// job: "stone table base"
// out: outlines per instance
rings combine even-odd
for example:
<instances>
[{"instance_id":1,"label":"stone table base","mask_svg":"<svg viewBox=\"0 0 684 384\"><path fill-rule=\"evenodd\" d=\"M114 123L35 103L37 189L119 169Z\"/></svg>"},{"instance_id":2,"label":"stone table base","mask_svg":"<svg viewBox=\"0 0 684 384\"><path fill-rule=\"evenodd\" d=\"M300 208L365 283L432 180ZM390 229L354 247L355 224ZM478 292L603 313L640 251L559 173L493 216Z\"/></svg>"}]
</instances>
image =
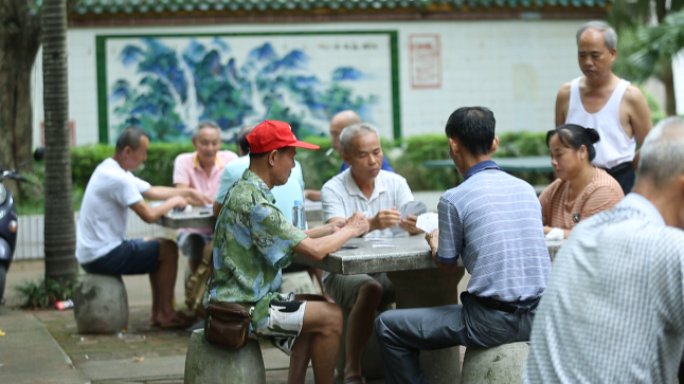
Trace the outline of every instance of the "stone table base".
<instances>
[{"instance_id":1,"label":"stone table base","mask_svg":"<svg viewBox=\"0 0 684 384\"><path fill-rule=\"evenodd\" d=\"M394 272L389 272L388 276L396 288L396 299L397 309L419 308L458 304L458 284L465 273L465 268L459 267L454 273L449 274L437 269ZM434 351L421 351L421 357L425 370L426 379L431 384L459 384L461 375L460 368L460 362L459 347L453 347Z\"/></svg>"}]
</instances>

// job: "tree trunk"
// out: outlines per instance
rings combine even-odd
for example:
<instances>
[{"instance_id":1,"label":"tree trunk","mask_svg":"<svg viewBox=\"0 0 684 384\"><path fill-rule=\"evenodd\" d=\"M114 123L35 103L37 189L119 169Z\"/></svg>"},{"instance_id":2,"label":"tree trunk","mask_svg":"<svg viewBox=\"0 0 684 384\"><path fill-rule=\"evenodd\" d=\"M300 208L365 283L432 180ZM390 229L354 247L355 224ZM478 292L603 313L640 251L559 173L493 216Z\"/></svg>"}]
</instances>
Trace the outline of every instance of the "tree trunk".
<instances>
[{"instance_id":1,"label":"tree trunk","mask_svg":"<svg viewBox=\"0 0 684 384\"><path fill-rule=\"evenodd\" d=\"M0 165L6 169L16 168L20 164L31 159L32 145L31 73L40 41L41 35L40 12L31 14L30 1L24 0L0 0ZM13 193L16 199L20 197L15 183L10 181L6 184Z\"/></svg>"},{"instance_id":2,"label":"tree trunk","mask_svg":"<svg viewBox=\"0 0 684 384\"><path fill-rule=\"evenodd\" d=\"M663 82L665 87L666 99L666 104L665 109L668 116L674 116L677 114L676 105L676 99L674 83L674 79L672 67L672 62L667 59L663 60L661 65L662 71L661 73Z\"/></svg>"},{"instance_id":3,"label":"tree trunk","mask_svg":"<svg viewBox=\"0 0 684 384\"><path fill-rule=\"evenodd\" d=\"M44 0L42 13L43 29L43 69L46 160L45 183L45 251L46 277L62 282L73 282L77 271L77 263L75 257L75 228L72 195L69 130L68 125L68 90L66 37L67 27L67 7L66 0Z\"/></svg>"}]
</instances>

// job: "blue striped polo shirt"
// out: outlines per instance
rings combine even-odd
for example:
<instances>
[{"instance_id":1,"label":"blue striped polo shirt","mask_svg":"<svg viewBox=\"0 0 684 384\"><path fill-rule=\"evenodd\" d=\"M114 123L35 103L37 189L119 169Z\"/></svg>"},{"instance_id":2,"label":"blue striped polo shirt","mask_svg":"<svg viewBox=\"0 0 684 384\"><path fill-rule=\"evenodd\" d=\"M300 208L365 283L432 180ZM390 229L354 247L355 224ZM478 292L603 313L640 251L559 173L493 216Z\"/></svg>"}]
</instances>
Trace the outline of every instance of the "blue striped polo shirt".
<instances>
[{"instance_id":1,"label":"blue striped polo shirt","mask_svg":"<svg viewBox=\"0 0 684 384\"><path fill-rule=\"evenodd\" d=\"M550 260L543 232L541 205L531 185L502 171L492 160L478 163L467 172L464 183L443 193L438 204L439 222L439 245L437 259L444 263L455 263L460 255L467 270L472 275L467 290L473 295L490 298L505 302L522 301L539 297L545 289L551 268Z\"/></svg>"}]
</instances>

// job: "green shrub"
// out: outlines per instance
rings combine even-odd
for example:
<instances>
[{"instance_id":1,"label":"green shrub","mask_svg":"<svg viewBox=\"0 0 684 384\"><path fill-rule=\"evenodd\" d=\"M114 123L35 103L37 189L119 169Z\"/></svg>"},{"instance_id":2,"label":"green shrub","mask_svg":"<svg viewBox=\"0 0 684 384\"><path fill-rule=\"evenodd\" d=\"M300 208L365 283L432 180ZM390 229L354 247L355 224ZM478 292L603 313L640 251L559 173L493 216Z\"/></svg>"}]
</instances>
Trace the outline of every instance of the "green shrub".
<instances>
[{"instance_id":1,"label":"green shrub","mask_svg":"<svg viewBox=\"0 0 684 384\"><path fill-rule=\"evenodd\" d=\"M415 136L398 141L401 152L394 156L390 156L391 163L396 172L406 178L409 185L413 191L436 190L445 190L451 188L455 185L455 178L457 174L455 168L427 168L423 165L424 161L449 159L449 147L447 137L443 134L430 134L426 135ZM384 152L389 153L386 148Z\"/></svg>"},{"instance_id":2,"label":"green shrub","mask_svg":"<svg viewBox=\"0 0 684 384\"><path fill-rule=\"evenodd\" d=\"M306 137L303 141L320 146L320 150L314 150L298 149L296 158L301 164L306 188L320 190L323 184L338 173L341 166L342 160L339 154L335 150L328 156L326 156L327 151L332 148L331 139L328 137Z\"/></svg>"},{"instance_id":3,"label":"green shrub","mask_svg":"<svg viewBox=\"0 0 684 384\"><path fill-rule=\"evenodd\" d=\"M33 281L27 281L20 285L14 288L24 296L25 302L21 306L22 308L33 309L54 309L56 302L73 298L76 281L72 284L67 283L63 284L53 280L45 278L41 281L31 282Z\"/></svg>"},{"instance_id":4,"label":"green shrub","mask_svg":"<svg viewBox=\"0 0 684 384\"><path fill-rule=\"evenodd\" d=\"M183 153L194 152L195 150L191 143L151 143L147 155L147 159L142 168L134 172L135 175L148 182L153 185L168 186L172 186L173 168L175 159L178 155ZM71 149L72 177L74 187L85 189L91 175L97 166L107 158L112 156L115 150L114 146L98 144L76 147ZM230 150L237 153L236 144L222 145L222 150Z\"/></svg>"},{"instance_id":5,"label":"green shrub","mask_svg":"<svg viewBox=\"0 0 684 384\"><path fill-rule=\"evenodd\" d=\"M457 174L455 168L425 168L422 163L431 160L449 160L448 140L444 134L427 134L394 141L381 139L383 150L395 171L406 178L412 190L416 191L431 190L444 190L454 187ZM342 161L340 156L336 151L326 157L326 153L331 147L330 137L308 137L303 140L322 147L317 151L298 149L296 158L302 165L306 189L320 189L327 181L338 173ZM173 164L178 154L195 151L190 143L152 143L148 151L148 155L143 168L133 173L154 185L172 186ZM74 208L79 211L84 191L92 173L99 164L114 153L114 146L97 144L72 148L71 153ZM509 132L500 135L500 145L494 156L501 157L540 156L549 154L545 142L545 133L517 132ZM42 214L44 202L43 182L44 178L44 164L35 164L34 173L25 175L34 183L26 183L22 189L22 199L18 209L20 215L35 214ZM538 174L516 174L532 184L548 183L548 179ZM235 144L230 144L221 148L236 151Z\"/></svg>"}]
</instances>

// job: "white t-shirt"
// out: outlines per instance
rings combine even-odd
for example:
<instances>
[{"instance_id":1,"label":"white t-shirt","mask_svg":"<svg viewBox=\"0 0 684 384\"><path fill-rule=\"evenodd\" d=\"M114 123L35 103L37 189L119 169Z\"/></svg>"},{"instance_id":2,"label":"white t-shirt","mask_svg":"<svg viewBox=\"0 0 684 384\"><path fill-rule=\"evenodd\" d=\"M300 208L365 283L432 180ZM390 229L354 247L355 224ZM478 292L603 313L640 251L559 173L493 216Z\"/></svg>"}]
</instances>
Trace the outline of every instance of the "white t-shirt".
<instances>
[{"instance_id":1,"label":"white t-shirt","mask_svg":"<svg viewBox=\"0 0 684 384\"><path fill-rule=\"evenodd\" d=\"M105 255L122 243L125 238L129 207L143 199L142 194L150 188L150 184L136 177L130 172L125 170L112 158L108 158L95 169L87 185L81 207L76 234L76 257L80 263L87 263Z\"/></svg>"}]
</instances>

